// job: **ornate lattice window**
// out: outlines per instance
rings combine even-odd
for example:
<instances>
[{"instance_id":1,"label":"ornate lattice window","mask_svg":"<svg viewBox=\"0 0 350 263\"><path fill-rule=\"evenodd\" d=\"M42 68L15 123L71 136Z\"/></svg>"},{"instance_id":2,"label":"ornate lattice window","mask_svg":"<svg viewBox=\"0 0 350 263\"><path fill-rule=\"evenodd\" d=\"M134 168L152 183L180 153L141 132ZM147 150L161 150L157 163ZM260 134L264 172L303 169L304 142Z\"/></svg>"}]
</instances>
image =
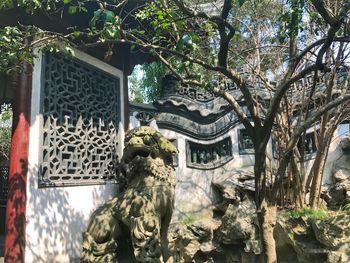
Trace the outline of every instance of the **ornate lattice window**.
<instances>
[{"instance_id":1,"label":"ornate lattice window","mask_svg":"<svg viewBox=\"0 0 350 263\"><path fill-rule=\"evenodd\" d=\"M40 186L86 184L93 184L116 180L117 163L118 127L120 116L119 94L120 80L116 77L78 60L68 57L61 53L48 53L43 56L43 63L41 97L41 110L43 117L43 129L41 173L39 182Z\"/></svg>"},{"instance_id":2,"label":"ornate lattice window","mask_svg":"<svg viewBox=\"0 0 350 263\"><path fill-rule=\"evenodd\" d=\"M213 144L200 144L189 141L186 141L187 147L187 166L192 168L203 169L213 169L223 165L232 159L232 143L229 137L223 140Z\"/></svg>"},{"instance_id":3,"label":"ornate lattice window","mask_svg":"<svg viewBox=\"0 0 350 263\"><path fill-rule=\"evenodd\" d=\"M239 154L254 154L254 145L252 140L248 133L245 129L238 129L238 136L239 150Z\"/></svg>"}]
</instances>

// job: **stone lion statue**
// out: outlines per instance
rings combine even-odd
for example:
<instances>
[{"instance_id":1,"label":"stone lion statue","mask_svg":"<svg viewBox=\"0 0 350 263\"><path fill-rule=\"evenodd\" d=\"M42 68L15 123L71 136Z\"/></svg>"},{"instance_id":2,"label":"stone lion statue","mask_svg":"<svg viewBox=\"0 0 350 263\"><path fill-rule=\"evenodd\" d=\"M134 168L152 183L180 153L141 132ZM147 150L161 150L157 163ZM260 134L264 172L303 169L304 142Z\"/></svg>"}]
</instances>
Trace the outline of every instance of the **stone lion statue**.
<instances>
[{"instance_id":1,"label":"stone lion statue","mask_svg":"<svg viewBox=\"0 0 350 263\"><path fill-rule=\"evenodd\" d=\"M127 179L125 189L120 194L96 210L92 215L87 230L83 234L83 248L81 262L118 262L118 247L125 244L127 239L131 240L133 254L137 262L170 262L171 258L168 250L167 233L172 214L174 199L174 193L176 180L172 163L172 156L178 152L174 145L153 128L144 126L132 130L125 139L125 147L121 163Z\"/></svg>"}]
</instances>

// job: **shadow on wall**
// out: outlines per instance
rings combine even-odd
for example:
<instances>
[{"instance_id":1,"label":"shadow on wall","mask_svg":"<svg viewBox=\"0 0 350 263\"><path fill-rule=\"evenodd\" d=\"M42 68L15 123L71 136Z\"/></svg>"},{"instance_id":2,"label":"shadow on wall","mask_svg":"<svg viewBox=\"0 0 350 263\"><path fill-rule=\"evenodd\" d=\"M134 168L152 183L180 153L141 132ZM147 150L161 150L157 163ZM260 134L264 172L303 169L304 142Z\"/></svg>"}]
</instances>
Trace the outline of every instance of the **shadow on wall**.
<instances>
[{"instance_id":1,"label":"shadow on wall","mask_svg":"<svg viewBox=\"0 0 350 263\"><path fill-rule=\"evenodd\" d=\"M111 197L110 191L104 191L106 186L102 185L97 187L85 186L38 188L38 176L39 172L37 167L29 169L29 183L31 188L28 201L30 208L27 215L27 233L26 248L30 253L30 262L51 262L49 263L74 261L80 257L82 241L82 232L86 229L90 216L94 209ZM79 196L79 190L88 188L92 190L91 191ZM89 196L89 199L84 197Z\"/></svg>"},{"instance_id":2,"label":"shadow on wall","mask_svg":"<svg viewBox=\"0 0 350 263\"><path fill-rule=\"evenodd\" d=\"M177 177L178 179L176 187L175 208L174 213L175 217L183 217L189 215L200 215L207 216L213 213L214 207L222 202L222 194L217 192L215 186L213 189L213 183L225 186L234 186L249 190L254 190L254 182L253 167L236 168L227 164L217 169L211 170L197 170L189 174L188 170L177 170Z\"/></svg>"},{"instance_id":3,"label":"shadow on wall","mask_svg":"<svg viewBox=\"0 0 350 263\"><path fill-rule=\"evenodd\" d=\"M174 213L173 217L180 218L194 215L197 216L210 216L212 213L212 194L211 183L213 178L212 174L205 171L198 170L190 174L185 171L177 170L177 180L175 192L175 206Z\"/></svg>"},{"instance_id":4,"label":"shadow on wall","mask_svg":"<svg viewBox=\"0 0 350 263\"><path fill-rule=\"evenodd\" d=\"M29 161L21 159L21 173L16 173L9 178L8 185L8 200L7 213L6 238L6 243L8 247L5 251L5 258L6 262L14 262L21 261L24 257L24 251L25 239L22 233L26 232L25 231L26 218L25 215L25 206L23 206L26 200L26 192L25 185L27 172L28 162Z\"/></svg>"}]
</instances>

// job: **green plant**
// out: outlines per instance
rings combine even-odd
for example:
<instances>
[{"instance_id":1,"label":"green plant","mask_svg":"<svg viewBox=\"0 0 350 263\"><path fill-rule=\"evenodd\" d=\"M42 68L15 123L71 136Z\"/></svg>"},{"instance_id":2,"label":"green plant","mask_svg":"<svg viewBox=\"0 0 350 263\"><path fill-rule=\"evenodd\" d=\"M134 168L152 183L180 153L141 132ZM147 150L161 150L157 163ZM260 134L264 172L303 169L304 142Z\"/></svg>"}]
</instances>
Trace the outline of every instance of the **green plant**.
<instances>
[{"instance_id":1,"label":"green plant","mask_svg":"<svg viewBox=\"0 0 350 263\"><path fill-rule=\"evenodd\" d=\"M350 212L350 202L349 202L345 204L344 203L341 207L341 210L346 212Z\"/></svg>"},{"instance_id":2,"label":"green plant","mask_svg":"<svg viewBox=\"0 0 350 263\"><path fill-rule=\"evenodd\" d=\"M190 214L188 215L186 215L180 218L180 222L184 225L189 225L193 223L199 219L194 215Z\"/></svg>"},{"instance_id":3,"label":"green plant","mask_svg":"<svg viewBox=\"0 0 350 263\"><path fill-rule=\"evenodd\" d=\"M6 126L6 123L8 123L11 121L12 117L12 111L13 110L9 109L0 114L0 124L3 124L4 126L5 127L0 127L0 157L2 157L8 160L9 158L10 149L11 141L11 128Z\"/></svg>"},{"instance_id":4,"label":"green plant","mask_svg":"<svg viewBox=\"0 0 350 263\"><path fill-rule=\"evenodd\" d=\"M148 63L143 65L139 67L135 67L135 69L129 80L131 88L131 93L133 93L133 102L141 102L150 103L155 101L159 99L161 92L162 84L162 80L168 71L164 65L160 62L154 62Z\"/></svg>"},{"instance_id":5,"label":"green plant","mask_svg":"<svg viewBox=\"0 0 350 263\"><path fill-rule=\"evenodd\" d=\"M5 127L0 127L0 157L3 157L8 160L9 158L10 147L11 139L11 128Z\"/></svg>"},{"instance_id":6,"label":"green plant","mask_svg":"<svg viewBox=\"0 0 350 263\"><path fill-rule=\"evenodd\" d=\"M295 210L290 210L284 213L284 216L288 218L295 218L305 217L312 220L320 219L324 219L328 217L329 215L326 209L316 209L308 207L303 207L305 208L293 209Z\"/></svg>"}]
</instances>

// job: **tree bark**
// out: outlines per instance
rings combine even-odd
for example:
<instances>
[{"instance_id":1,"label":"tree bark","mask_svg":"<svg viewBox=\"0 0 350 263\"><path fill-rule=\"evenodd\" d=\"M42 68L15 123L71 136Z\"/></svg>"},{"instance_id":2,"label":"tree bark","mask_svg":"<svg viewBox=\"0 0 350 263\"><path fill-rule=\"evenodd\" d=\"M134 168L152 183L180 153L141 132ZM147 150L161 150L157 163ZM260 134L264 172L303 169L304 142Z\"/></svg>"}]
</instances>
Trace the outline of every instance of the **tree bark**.
<instances>
[{"instance_id":1,"label":"tree bark","mask_svg":"<svg viewBox=\"0 0 350 263\"><path fill-rule=\"evenodd\" d=\"M276 263L277 261L276 249L275 240L273 236L274 227L276 223L276 205L268 202L267 193L268 195L266 184L267 173L266 166L266 145L264 148L263 141L260 145L256 145L255 150L255 162L254 166L255 180L255 190L256 188L255 197L259 224L260 230L260 237L263 250L262 261L268 263Z\"/></svg>"},{"instance_id":2,"label":"tree bark","mask_svg":"<svg viewBox=\"0 0 350 263\"><path fill-rule=\"evenodd\" d=\"M264 200L261 205L260 210L258 214L258 218L260 227L261 237L262 246L264 250L263 261L265 263L277 263L277 259L275 239L273 234L277 219L277 209L276 205L269 204Z\"/></svg>"},{"instance_id":3,"label":"tree bark","mask_svg":"<svg viewBox=\"0 0 350 263\"><path fill-rule=\"evenodd\" d=\"M305 194L305 187L304 187L302 175L298 168L298 164L296 159L294 155L293 155L291 159L291 167L293 175L293 186L294 194L293 198L294 198L293 202L297 208L301 208L304 206ZM303 165L302 163L301 166Z\"/></svg>"},{"instance_id":4,"label":"tree bark","mask_svg":"<svg viewBox=\"0 0 350 263\"><path fill-rule=\"evenodd\" d=\"M313 168L313 177L310 194L310 204L312 208L318 208L319 200L319 195L321 187L322 182L321 177L322 179L322 175L320 170L323 156L324 156L323 149L319 149L316 155Z\"/></svg>"},{"instance_id":5,"label":"tree bark","mask_svg":"<svg viewBox=\"0 0 350 263\"><path fill-rule=\"evenodd\" d=\"M322 148L317 150L318 151L313 167L312 167L314 175L313 182L311 188L310 199L311 197L310 203L312 208L317 208L319 205L323 175L331 141L334 133L338 124L338 122L329 122L328 125L327 130L322 134L323 138L319 138L322 142Z\"/></svg>"}]
</instances>

